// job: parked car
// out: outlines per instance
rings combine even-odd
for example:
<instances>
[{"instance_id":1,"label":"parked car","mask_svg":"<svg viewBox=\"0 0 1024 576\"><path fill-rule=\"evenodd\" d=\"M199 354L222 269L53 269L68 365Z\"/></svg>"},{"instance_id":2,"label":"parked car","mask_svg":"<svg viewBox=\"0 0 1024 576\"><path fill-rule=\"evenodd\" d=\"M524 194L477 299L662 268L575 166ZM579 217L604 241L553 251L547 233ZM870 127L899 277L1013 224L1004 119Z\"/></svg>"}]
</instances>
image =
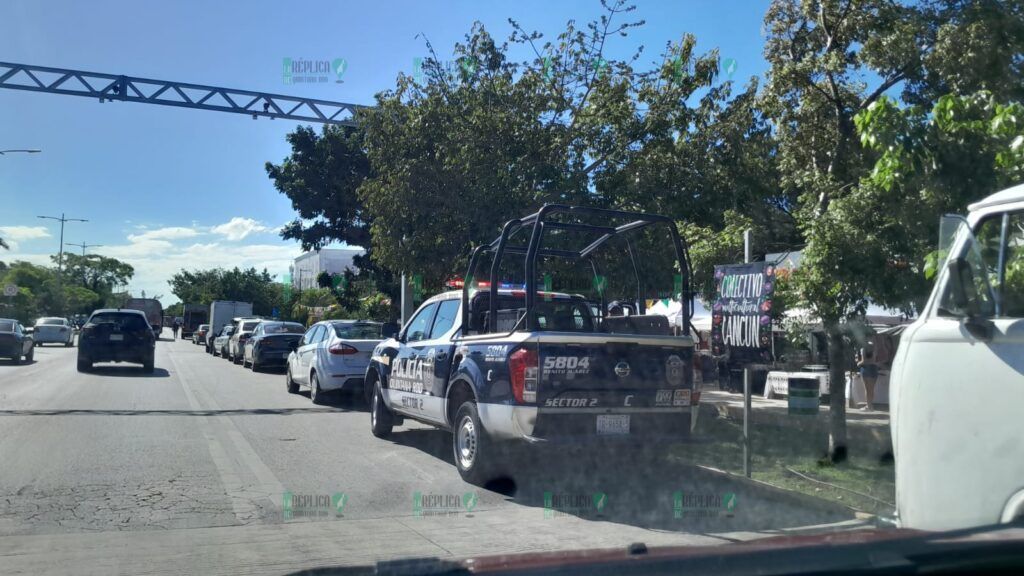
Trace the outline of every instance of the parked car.
<instances>
[{"instance_id":1,"label":"parked car","mask_svg":"<svg viewBox=\"0 0 1024 576\"><path fill-rule=\"evenodd\" d=\"M25 362L31 362L34 357L34 349L35 343L32 334L27 333L25 329L16 319L0 319L0 357L9 358L16 363L20 363L24 357Z\"/></svg>"},{"instance_id":2,"label":"parked car","mask_svg":"<svg viewBox=\"0 0 1024 576\"><path fill-rule=\"evenodd\" d=\"M73 346L74 338L74 329L67 319L58 317L46 317L37 319L33 331L33 338L36 345L41 345L45 343L53 343L62 344L67 347Z\"/></svg>"},{"instance_id":3,"label":"parked car","mask_svg":"<svg viewBox=\"0 0 1024 576\"><path fill-rule=\"evenodd\" d=\"M206 335L209 330L209 324L201 324L192 334L192 340L194 344L201 345L199 344L205 345L206 339Z\"/></svg>"},{"instance_id":4,"label":"parked car","mask_svg":"<svg viewBox=\"0 0 1024 576\"><path fill-rule=\"evenodd\" d=\"M83 372L92 369L94 362L130 362L142 364L144 371L153 372L154 368L156 336L143 311L131 309L103 309L94 311L80 333L78 350L77 369Z\"/></svg>"},{"instance_id":5,"label":"parked car","mask_svg":"<svg viewBox=\"0 0 1024 576\"><path fill-rule=\"evenodd\" d=\"M226 359L227 357L228 343L235 328L235 324L228 324L223 326L219 334L215 336L212 342L211 353L215 356L220 356Z\"/></svg>"},{"instance_id":6,"label":"parked car","mask_svg":"<svg viewBox=\"0 0 1024 576\"><path fill-rule=\"evenodd\" d=\"M250 338L245 342L242 361L243 367L250 366L254 372L267 367L285 367L290 353L295 350L306 329L301 323L291 322L263 321L258 325Z\"/></svg>"},{"instance_id":7,"label":"parked car","mask_svg":"<svg viewBox=\"0 0 1024 576\"><path fill-rule=\"evenodd\" d=\"M241 363L246 341L250 338L258 324L263 320L259 318L240 318L235 321L235 328L229 340L228 347L228 355L230 360L236 364Z\"/></svg>"},{"instance_id":8,"label":"parked car","mask_svg":"<svg viewBox=\"0 0 1024 576\"><path fill-rule=\"evenodd\" d=\"M364 376L373 350L382 340L382 324L376 322L347 320L328 320L313 325L301 339L296 350L289 355L286 379L287 390L291 393L297 393L300 386L309 387L312 401L318 404L323 401L325 392L346 390L362 392Z\"/></svg>"},{"instance_id":9,"label":"parked car","mask_svg":"<svg viewBox=\"0 0 1024 576\"><path fill-rule=\"evenodd\" d=\"M1024 274L1024 184L997 193L968 206L968 216L944 216L940 224L939 254L946 255L930 298L917 319L903 331L891 371L889 392L891 435L894 453L897 524L904 528L941 531L1017 522L1024 519L1024 452L1020 409L1024 402Z\"/></svg>"}]
</instances>

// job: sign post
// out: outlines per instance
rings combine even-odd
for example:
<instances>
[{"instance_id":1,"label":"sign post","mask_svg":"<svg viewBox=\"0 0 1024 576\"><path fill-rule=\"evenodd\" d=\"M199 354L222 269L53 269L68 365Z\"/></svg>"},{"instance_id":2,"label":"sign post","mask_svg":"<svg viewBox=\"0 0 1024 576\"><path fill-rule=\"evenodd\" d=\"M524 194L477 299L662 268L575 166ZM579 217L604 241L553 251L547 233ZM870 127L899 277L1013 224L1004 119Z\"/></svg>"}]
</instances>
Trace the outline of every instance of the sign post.
<instances>
[{"instance_id":1,"label":"sign post","mask_svg":"<svg viewBox=\"0 0 1024 576\"><path fill-rule=\"evenodd\" d=\"M751 450L752 449L749 431L749 423L751 407L751 371L749 367L745 367L743 376L744 384L744 402L743 407L744 475L749 478L751 477L751 461L752 457ZM749 264L751 260L751 230L747 228L744 232L744 262Z\"/></svg>"},{"instance_id":2,"label":"sign post","mask_svg":"<svg viewBox=\"0 0 1024 576\"><path fill-rule=\"evenodd\" d=\"M775 277L773 265L762 262L752 262L752 249L749 229L744 233L745 255L746 264L715 266L716 295L712 312L712 352L717 356L728 354L728 364L743 366L743 421L744 474L750 477L752 451L750 439L750 424L752 376L751 364L763 363L771 359L772 341L771 311Z\"/></svg>"}]
</instances>

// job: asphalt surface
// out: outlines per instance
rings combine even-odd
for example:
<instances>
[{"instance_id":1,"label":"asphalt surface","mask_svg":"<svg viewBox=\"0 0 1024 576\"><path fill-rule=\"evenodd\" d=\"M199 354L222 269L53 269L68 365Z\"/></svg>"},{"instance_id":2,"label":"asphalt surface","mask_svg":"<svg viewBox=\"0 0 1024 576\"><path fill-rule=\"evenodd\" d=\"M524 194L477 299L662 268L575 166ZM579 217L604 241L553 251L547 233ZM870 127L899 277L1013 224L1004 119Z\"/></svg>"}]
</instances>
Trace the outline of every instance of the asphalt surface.
<instances>
[{"instance_id":1,"label":"asphalt surface","mask_svg":"<svg viewBox=\"0 0 1024 576\"><path fill-rule=\"evenodd\" d=\"M164 338L157 344L156 373L146 374L131 364L100 364L92 374L75 371L76 348L39 347L32 364L14 365L0 360L0 565L4 573L283 573L309 567L370 563L391 558L442 557L647 544L722 544L772 535L857 527L853 514L807 504L711 473L664 460L585 452L539 452L511 478L482 489L462 482L452 463L449 434L407 421L386 441L372 437L365 407L355 398L335 397L328 406L313 406L307 394L287 394L282 371L257 373L206 354L200 346Z\"/></svg>"}]
</instances>

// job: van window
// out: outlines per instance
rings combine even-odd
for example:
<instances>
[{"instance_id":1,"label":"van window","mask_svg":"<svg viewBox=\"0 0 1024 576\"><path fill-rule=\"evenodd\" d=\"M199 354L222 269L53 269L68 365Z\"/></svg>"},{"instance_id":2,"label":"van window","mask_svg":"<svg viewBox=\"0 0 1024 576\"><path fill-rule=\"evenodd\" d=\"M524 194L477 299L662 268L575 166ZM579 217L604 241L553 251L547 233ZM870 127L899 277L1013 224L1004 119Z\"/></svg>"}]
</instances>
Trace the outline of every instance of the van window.
<instances>
[{"instance_id":1,"label":"van window","mask_svg":"<svg viewBox=\"0 0 1024 576\"><path fill-rule=\"evenodd\" d=\"M975 262L974 267L984 271L984 279L978 279L980 289L986 279L991 291L991 297L995 299L988 311L998 317L1024 318L1024 212L993 215L981 221L974 230L974 245L969 248L966 256L969 261ZM951 287L947 285L943 298L942 310L959 315L952 301ZM979 298L985 300L987 296L979 290Z\"/></svg>"}]
</instances>

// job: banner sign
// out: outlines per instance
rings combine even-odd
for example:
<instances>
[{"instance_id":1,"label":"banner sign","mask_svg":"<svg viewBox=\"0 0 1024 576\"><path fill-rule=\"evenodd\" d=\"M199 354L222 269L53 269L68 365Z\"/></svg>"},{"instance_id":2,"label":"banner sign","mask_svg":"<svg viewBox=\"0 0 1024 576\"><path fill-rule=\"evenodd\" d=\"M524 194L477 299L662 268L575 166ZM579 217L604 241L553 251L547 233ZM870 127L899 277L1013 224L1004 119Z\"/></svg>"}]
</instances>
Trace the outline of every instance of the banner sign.
<instances>
[{"instance_id":1,"label":"banner sign","mask_svg":"<svg viewBox=\"0 0 1024 576\"><path fill-rule=\"evenodd\" d=\"M775 266L764 262L715 267L716 294L712 312L712 353L721 356L728 351L734 360L751 362L771 360L772 330L770 316L775 279Z\"/></svg>"}]
</instances>

